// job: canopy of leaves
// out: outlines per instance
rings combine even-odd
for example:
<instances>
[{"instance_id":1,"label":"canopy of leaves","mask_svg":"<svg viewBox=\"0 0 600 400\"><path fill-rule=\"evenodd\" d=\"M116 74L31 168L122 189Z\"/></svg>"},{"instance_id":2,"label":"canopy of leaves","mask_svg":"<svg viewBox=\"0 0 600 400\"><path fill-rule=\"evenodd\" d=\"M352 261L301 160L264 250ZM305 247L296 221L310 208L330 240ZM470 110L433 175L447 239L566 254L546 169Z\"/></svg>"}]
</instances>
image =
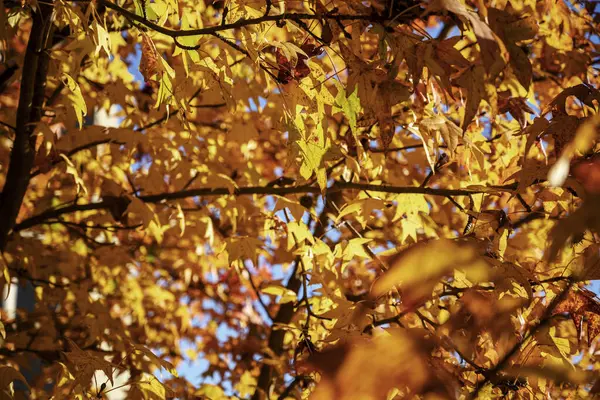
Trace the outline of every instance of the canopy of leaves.
<instances>
[{"instance_id":1,"label":"canopy of leaves","mask_svg":"<svg viewBox=\"0 0 600 400\"><path fill-rule=\"evenodd\" d=\"M6 303L0 320L1 398L62 399L86 398L179 399L343 399L592 398L600 394L600 300L585 286L600 278L599 24L600 12L591 0L322 0L300 1L258 0L0 0L0 278L4 296L30 294L30 306L11 312Z\"/></svg>"}]
</instances>

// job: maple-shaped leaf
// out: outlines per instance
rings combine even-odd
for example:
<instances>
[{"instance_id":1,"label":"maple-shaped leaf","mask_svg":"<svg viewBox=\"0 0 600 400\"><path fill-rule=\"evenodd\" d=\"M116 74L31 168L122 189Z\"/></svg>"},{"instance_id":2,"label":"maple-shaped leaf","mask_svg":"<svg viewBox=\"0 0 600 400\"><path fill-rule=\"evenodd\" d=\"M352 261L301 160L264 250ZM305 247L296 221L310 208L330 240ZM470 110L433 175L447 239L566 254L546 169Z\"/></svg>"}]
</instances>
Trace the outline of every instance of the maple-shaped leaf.
<instances>
[{"instance_id":1,"label":"maple-shaped leaf","mask_svg":"<svg viewBox=\"0 0 600 400\"><path fill-rule=\"evenodd\" d=\"M272 42L277 48L275 55L278 66L278 73L277 77L280 82L286 84L293 80L300 80L310 75L310 69L307 62L309 58L317 56L323 52L321 48L309 42L305 43L299 47L290 42L284 42L282 43Z\"/></svg>"},{"instance_id":2,"label":"maple-shaped leaf","mask_svg":"<svg viewBox=\"0 0 600 400\"><path fill-rule=\"evenodd\" d=\"M66 357L74 366L76 371L71 371L76 378L76 381L84 387L87 387L91 381L94 374L97 370L103 371L112 384L113 382L113 370L116 366L100 357L95 355L91 352L85 351L79 348L79 346L69 339L66 339L72 351L64 353Z\"/></svg>"},{"instance_id":3,"label":"maple-shaped leaf","mask_svg":"<svg viewBox=\"0 0 600 400\"><path fill-rule=\"evenodd\" d=\"M274 196L277 200L273 213L280 211L278 210L288 209L295 221L300 221L305 212L308 211L305 207L300 204L300 202L286 198L282 196Z\"/></svg>"},{"instance_id":4,"label":"maple-shaped leaf","mask_svg":"<svg viewBox=\"0 0 600 400\"><path fill-rule=\"evenodd\" d=\"M452 91L450 79L451 75L471 65L454 46L462 39L460 35L444 40L431 40L417 45L417 55L419 62L424 64L431 73L439 77L442 86L449 95L452 96Z\"/></svg>"},{"instance_id":5,"label":"maple-shaped leaf","mask_svg":"<svg viewBox=\"0 0 600 400\"><path fill-rule=\"evenodd\" d=\"M454 154L459 143L459 138L463 135L459 127L446 117L442 115L436 115L423 119L419 124L419 131L422 133L427 133L430 138L434 133L439 132L447 147L451 154Z\"/></svg>"},{"instance_id":6,"label":"maple-shaped leaf","mask_svg":"<svg viewBox=\"0 0 600 400\"><path fill-rule=\"evenodd\" d=\"M392 107L410 98L411 92L408 86L396 79L393 70L384 70L375 63L369 63L356 56L353 52L344 45L340 44L340 52L346 59L349 74L346 92L353 94L357 87L359 100L364 110L364 119L379 123L383 145L387 147L393 138L395 127L391 112Z\"/></svg>"},{"instance_id":7,"label":"maple-shaped leaf","mask_svg":"<svg viewBox=\"0 0 600 400\"><path fill-rule=\"evenodd\" d=\"M581 337L582 322L585 320L587 324L588 345L590 345L593 339L600 334L600 302L596 297L594 293L586 289L579 288L570 291L566 297L554 308L552 315L567 313L572 318L578 333L578 337Z\"/></svg>"},{"instance_id":8,"label":"maple-shaped leaf","mask_svg":"<svg viewBox=\"0 0 600 400\"><path fill-rule=\"evenodd\" d=\"M366 258L372 258L368 253L367 243L371 242L372 239L363 238L359 238L350 239L349 241L337 244L334 251L334 258L341 260L341 271L343 274L348 263L357 257Z\"/></svg>"},{"instance_id":9,"label":"maple-shaped leaf","mask_svg":"<svg viewBox=\"0 0 600 400\"><path fill-rule=\"evenodd\" d=\"M546 252L548 260L555 261L559 253L566 244L574 238L581 237L585 231L589 229L593 232L600 233L600 208L598 206L600 199L596 196L589 196L578 209L565 218L560 219L551 232L552 241Z\"/></svg>"},{"instance_id":10,"label":"maple-shaped leaf","mask_svg":"<svg viewBox=\"0 0 600 400\"><path fill-rule=\"evenodd\" d=\"M318 143L308 142L301 140L295 142L300 149L300 153L302 158L302 162L300 168L300 174L305 179L309 179L314 174L316 175L318 184L321 190L325 190L327 183L327 178L324 164L325 156L329 149Z\"/></svg>"},{"instance_id":11,"label":"maple-shaped leaf","mask_svg":"<svg viewBox=\"0 0 600 400\"><path fill-rule=\"evenodd\" d=\"M171 374L176 377L179 375L175 367L169 362L157 356L151 351L146 347L140 344L130 343L132 346L134 351L142 354L147 357L155 365L163 368Z\"/></svg>"},{"instance_id":12,"label":"maple-shaped leaf","mask_svg":"<svg viewBox=\"0 0 600 400\"><path fill-rule=\"evenodd\" d=\"M488 17L491 28L503 41L509 54L509 61L513 72L523 87L528 90L531 83L532 75L532 66L527 54L517 43L526 40L533 39L536 35L538 31L537 20L533 17L524 18L520 15L512 14L506 10L501 10L493 8L488 8Z\"/></svg>"},{"instance_id":13,"label":"maple-shaped leaf","mask_svg":"<svg viewBox=\"0 0 600 400\"><path fill-rule=\"evenodd\" d=\"M339 221L345 216L356 213L359 214L357 220L361 225L364 228L368 222L370 217L373 210L380 208L386 203L382 199L369 198L364 199L358 199L346 204L340 211L339 215L337 216L336 221Z\"/></svg>"},{"instance_id":14,"label":"maple-shaped leaf","mask_svg":"<svg viewBox=\"0 0 600 400\"><path fill-rule=\"evenodd\" d=\"M556 155L560 156L562 151L568 143L572 141L579 127L584 120L575 116L564 114L559 114L550 121L550 125L544 130L544 135L550 135L554 140L554 150Z\"/></svg>"},{"instance_id":15,"label":"maple-shaped leaf","mask_svg":"<svg viewBox=\"0 0 600 400\"><path fill-rule=\"evenodd\" d=\"M155 88L157 85L153 78L159 71L159 60L160 56L157 51L151 38L146 33L142 32L141 53L141 57L139 67L140 72L144 78L145 83Z\"/></svg>"},{"instance_id":16,"label":"maple-shaped leaf","mask_svg":"<svg viewBox=\"0 0 600 400\"><path fill-rule=\"evenodd\" d=\"M588 153L593 147L600 137L598 133L598 128L600 124L600 114L596 114L584 121L584 119L564 114L559 114L552 120L563 121L560 125L551 124L547 130L555 138L555 150L559 158L549 172L548 179L552 186L562 186L565 182L569 174L571 161L577 156ZM600 191L595 186L594 174L597 157L593 156L588 158L588 163L581 161L576 164L576 180L583 185L587 192L593 195Z\"/></svg>"},{"instance_id":17,"label":"maple-shaped leaf","mask_svg":"<svg viewBox=\"0 0 600 400\"><path fill-rule=\"evenodd\" d=\"M574 96L579 100L589 107L595 108L593 100L595 100L600 103L600 91L593 87L586 84L581 84L567 88L564 90L551 101L542 111L542 115L544 115L551 111L561 114L567 114L566 107L566 102L569 96Z\"/></svg>"},{"instance_id":18,"label":"maple-shaped leaf","mask_svg":"<svg viewBox=\"0 0 600 400\"><path fill-rule=\"evenodd\" d=\"M496 76L501 70L504 64L501 54L501 47L496 36L492 30L475 12L468 10L460 0L432 0L429 4L425 13L430 13L441 10L446 10L451 12L458 16L462 19L467 21L471 24L481 50L481 57L487 72L492 76Z\"/></svg>"},{"instance_id":19,"label":"maple-shaped leaf","mask_svg":"<svg viewBox=\"0 0 600 400\"><path fill-rule=\"evenodd\" d=\"M128 398L135 400L161 400L169 398L173 395L173 391L162 383L155 377L148 374L144 374L141 379L131 382L131 387L128 392Z\"/></svg>"},{"instance_id":20,"label":"maple-shaped leaf","mask_svg":"<svg viewBox=\"0 0 600 400\"><path fill-rule=\"evenodd\" d=\"M262 247L262 241L257 238L249 237L237 237L227 239L226 250L228 254L230 264L236 260L243 260L249 259L253 262L254 266L258 266L258 257Z\"/></svg>"},{"instance_id":21,"label":"maple-shaped leaf","mask_svg":"<svg viewBox=\"0 0 600 400\"><path fill-rule=\"evenodd\" d=\"M292 221L287 224L288 235L287 248L289 250L296 246L300 247L305 240L312 245L316 241L312 234L310 230L304 222L300 220L296 221Z\"/></svg>"},{"instance_id":22,"label":"maple-shaped leaf","mask_svg":"<svg viewBox=\"0 0 600 400\"><path fill-rule=\"evenodd\" d=\"M514 284L517 284L522 287L527 296L526 302L533 299L533 290L530 282L534 280L534 276L527 270L511 262L504 262L490 257L488 260L494 266L493 271L494 276L493 280L497 288L502 292L507 292L514 291L518 292L521 290Z\"/></svg>"},{"instance_id":23,"label":"maple-shaped leaf","mask_svg":"<svg viewBox=\"0 0 600 400\"><path fill-rule=\"evenodd\" d=\"M473 65L462 72L460 76L456 79L456 83L461 87L467 90L467 96L463 121L461 126L464 132L465 131L476 115L480 104L485 97L486 99L484 70L481 66Z\"/></svg>"},{"instance_id":24,"label":"maple-shaped leaf","mask_svg":"<svg viewBox=\"0 0 600 400\"><path fill-rule=\"evenodd\" d=\"M527 119L526 114L536 114L529 106L526 102L527 100L521 97L510 97L510 92L508 91L498 93L499 97L498 104L498 111L500 114L509 113L512 117L518 121L520 126L525 127Z\"/></svg>"}]
</instances>

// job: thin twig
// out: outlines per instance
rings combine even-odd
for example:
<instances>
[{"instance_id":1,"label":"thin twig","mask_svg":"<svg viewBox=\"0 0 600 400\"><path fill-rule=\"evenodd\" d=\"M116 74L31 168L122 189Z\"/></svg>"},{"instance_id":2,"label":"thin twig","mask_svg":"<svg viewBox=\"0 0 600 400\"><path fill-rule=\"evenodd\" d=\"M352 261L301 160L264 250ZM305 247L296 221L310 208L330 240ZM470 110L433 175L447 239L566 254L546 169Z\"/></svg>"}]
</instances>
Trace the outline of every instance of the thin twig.
<instances>
[{"instance_id":1,"label":"thin twig","mask_svg":"<svg viewBox=\"0 0 600 400\"><path fill-rule=\"evenodd\" d=\"M572 280L568 280L567 283L560 293L554 298L545 310L542 316L536 324L501 358L494 367L490 369L484 374L485 378L477 384L474 391L469 398L476 399L480 391L505 368L512 357L521 349L522 345L538 332L540 328L548 324L552 319L552 314L557 305L564 299L575 282Z\"/></svg>"}]
</instances>

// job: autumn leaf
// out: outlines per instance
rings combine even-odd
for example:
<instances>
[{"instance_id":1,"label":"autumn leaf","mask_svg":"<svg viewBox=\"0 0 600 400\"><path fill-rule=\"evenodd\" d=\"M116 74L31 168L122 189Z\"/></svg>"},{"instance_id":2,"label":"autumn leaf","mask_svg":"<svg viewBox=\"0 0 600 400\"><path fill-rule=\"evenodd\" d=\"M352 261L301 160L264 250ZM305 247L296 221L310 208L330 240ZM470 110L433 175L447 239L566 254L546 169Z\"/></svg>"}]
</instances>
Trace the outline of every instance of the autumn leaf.
<instances>
[{"instance_id":1,"label":"autumn leaf","mask_svg":"<svg viewBox=\"0 0 600 400\"><path fill-rule=\"evenodd\" d=\"M481 20L479 16L473 12L468 10L459 0L436 0L429 3L427 10L428 14L442 9L452 12L467 21L471 24L481 50L481 56L486 69L491 76L495 76L501 71L503 64L501 56L501 48L499 45L497 37L489 26L485 22Z\"/></svg>"},{"instance_id":2,"label":"autumn leaf","mask_svg":"<svg viewBox=\"0 0 600 400\"><path fill-rule=\"evenodd\" d=\"M317 399L349 399L358 397L367 398L384 398L390 389L396 386L407 388L412 393L419 393L430 378L430 369L423 355L427 350L426 344L420 339L416 333L393 330L390 335L383 335L372 340L357 340L353 343L343 343L312 355L308 358L307 363L315 368L323 374L323 379L319 383L313 396ZM372 363L373 358L385 353L385 358L377 358L378 362ZM363 367L369 365L368 370Z\"/></svg>"},{"instance_id":3,"label":"autumn leaf","mask_svg":"<svg viewBox=\"0 0 600 400\"><path fill-rule=\"evenodd\" d=\"M168 394L172 396L172 392L159 381L156 377L148 375L140 380L133 382L129 394L133 399L154 400L159 400L166 399Z\"/></svg>"},{"instance_id":4,"label":"autumn leaf","mask_svg":"<svg viewBox=\"0 0 600 400\"><path fill-rule=\"evenodd\" d=\"M87 113L87 106L82 94L81 90L78 84L75 79L68 75L69 74L64 73L61 78L65 85L69 91L68 97L75 112L79 126L79 127L83 127L83 118Z\"/></svg>"},{"instance_id":5,"label":"autumn leaf","mask_svg":"<svg viewBox=\"0 0 600 400\"><path fill-rule=\"evenodd\" d=\"M280 285L271 284L261 289L261 292L267 294L272 295L280 299L276 303L282 304L291 302L296 301L297 297L295 292Z\"/></svg>"},{"instance_id":6,"label":"autumn leaf","mask_svg":"<svg viewBox=\"0 0 600 400\"><path fill-rule=\"evenodd\" d=\"M135 352L138 352L150 359L153 364L159 366L163 368L171 374L178 377L178 373L174 366L169 362L164 360L161 358L157 357L154 353L144 346L139 344L132 344L133 348Z\"/></svg>"},{"instance_id":7,"label":"autumn leaf","mask_svg":"<svg viewBox=\"0 0 600 400\"><path fill-rule=\"evenodd\" d=\"M142 33L141 36L142 37L141 44L141 58L139 66L140 72L144 78L146 84L148 84L152 86L156 85L153 78L159 71L159 62L158 58L160 57L157 53L156 49L152 40L146 33Z\"/></svg>"},{"instance_id":8,"label":"autumn leaf","mask_svg":"<svg viewBox=\"0 0 600 400\"><path fill-rule=\"evenodd\" d=\"M412 246L389 261L390 269L374 283L371 289L371 297L376 298L385 294L394 287L398 287L403 297L405 303L408 307L416 305L430 296L435 285L445 276L452 273L457 268L465 271L473 284L480 282L488 275L489 267L479 256L472 247L465 245L461 246L447 240L435 240L428 243L422 243Z\"/></svg>"},{"instance_id":9,"label":"autumn leaf","mask_svg":"<svg viewBox=\"0 0 600 400\"><path fill-rule=\"evenodd\" d=\"M226 250L228 254L230 264L237 260L245 261L246 259L250 259L256 267L258 264L258 256L262 246L262 242L256 238L248 237L240 237L238 238L232 238L228 240Z\"/></svg>"},{"instance_id":10,"label":"autumn leaf","mask_svg":"<svg viewBox=\"0 0 600 400\"><path fill-rule=\"evenodd\" d=\"M476 115L481 101L485 98L484 81L484 72L482 67L474 66L466 69L461 74L456 80L458 85L467 90L467 95L463 120L461 127L465 131Z\"/></svg>"},{"instance_id":11,"label":"autumn leaf","mask_svg":"<svg viewBox=\"0 0 600 400\"><path fill-rule=\"evenodd\" d=\"M0 3L0 278L5 284L0 329L3 397L34 398L230 399L580 398L598 393L598 304L595 279L599 277L600 198L598 32L600 13L592 2L459 0L347 1L214 1L168 0L120 2L96 1ZM567 280L578 285L554 308Z\"/></svg>"},{"instance_id":12,"label":"autumn leaf","mask_svg":"<svg viewBox=\"0 0 600 400\"><path fill-rule=\"evenodd\" d=\"M355 137L358 135L358 129L357 122L359 113L361 109L360 104L360 100L358 97L358 88L356 88L354 92L347 96L342 86L338 87L338 93L335 99L336 103L332 111L334 113L339 112L343 112L345 117L349 119L349 125L352 132Z\"/></svg>"},{"instance_id":13,"label":"autumn leaf","mask_svg":"<svg viewBox=\"0 0 600 400\"><path fill-rule=\"evenodd\" d=\"M578 333L578 337L581 337L582 323L585 319L587 326L587 331L588 345L591 345L592 341L600 334L600 303L593 292L583 289L579 289L570 291L565 299L560 302L553 311L553 315L567 313L571 318L575 324Z\"/></svg>"},{"instance_id":14,"label":"autumn leaf","mask_svg":"<svg viewBox=\"0 0 600 400\"><path fill-rule=\"evenodd\" d=\"M18 380L22 382L25 386L29 387L26 378L17 370L12 367L8 366L0 366L0 389L3 393L7 393L12 382Z\"/></svg>"},{"instance_id":15,"label":"autumn leaf","mask_svg":"<svg viewBox=\"0 0 600 400\"><path fill-rule=\"evenodd\" d=\"M488 8L488 15L491 28L503 41L509 54L510 65L518 80L527 91L531 83L533 73L531 64L526 53L517 43L531 39L535 37L538 31L538 27L535 18L516 15L512 14L505 10L501 10L494 8Z\"/></svg>"}]
</instances>

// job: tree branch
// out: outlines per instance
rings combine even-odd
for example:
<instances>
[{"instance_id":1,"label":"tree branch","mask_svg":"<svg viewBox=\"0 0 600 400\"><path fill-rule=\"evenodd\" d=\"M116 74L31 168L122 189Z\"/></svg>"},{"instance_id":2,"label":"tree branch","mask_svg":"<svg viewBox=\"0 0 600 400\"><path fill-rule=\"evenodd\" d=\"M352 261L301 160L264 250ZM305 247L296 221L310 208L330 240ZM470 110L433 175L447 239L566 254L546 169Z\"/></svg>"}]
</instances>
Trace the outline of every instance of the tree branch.
<instances>
[{"instance_id":1,"label":"tree branch","mask_svg":"<svg viewBox=\"0 0 600 400\"><path fill-rule=\"evenodd\" d=\"M262 186L242 187L232 190L228 188L204 188L185 190L174 192L140 196L139 199L147 203L158 203L200 196L218 196L231 195L235 196L248 195L282 195L305 193L321 194L321 189L316 185L301 185L299 186L277 187ZM500 186L492 186L475 189L444 189L402 186L380 185L361 183L342 182L337 181L323 193L326 195L345 190L362 190L374 192L401 194L425 194L435 196L467 196L480 193L487 193L491 191L510 192L516 188L517 183ZM81 204L76 204L46 211L24 220L14 226L13 230L17 232L59 217L63 215L81 211L88 211L106 209L116 206L116 201L121 198L109 198L97 203Z\"/></svg>"},{"instance_id":2,"label":"tree branch","mask_svg":"<svg viewBox=\"0 0 600 400\"><path fill-rule=\"evenodd\" d=\"M131 20L135 21L157 32L174 38L179 37L202 35L212 35L222 31L241 28L266 22L275 22L287 20L319 20L328 19L342 21L364 20L372 22L385 22L391 19L386 16L382 16L374 14L359 14L355 15L345 14L339 14L331 12L318 15L306 13L286 13L274 15L264 15L260 17L247 19L242 18L234 22L199 29L177 30L164 27L150 21L144 18L107 0L99 0L98 3L107 7Z\"/></svg>"},{"instance_id":3,"label":"tree branch","mask_svg":"<svg viewBox=\"0 0 600 400\"><path fill-rule=\"evenodd\" d=\"M49 62L49 53L45 50L50 37L50 31L53 25L51 21L53 7L51 3L40 3L36 12L32 15L34 23L33 23L25 54L17 114L16 132L0 203L0 252L5 248L10 231L14 226L21 206L30 181L30 174L35 158L35 138L33 134L36 125L41 119Z\"/></svg>"},{"instance_id":4,"label":"tree branch","mask_svg":"<svg viewBox=\"0 0 600 400\"><path fill-rule=\"evenodd\" d=\"M290 323L295 313L294 308L294 302L289 302L281 305L273 320L271 331L268 342L268 347L277 357L284 353L284 340L286 331L277 327ZM257 387L252 397L252 400L260 400L264 398L266 393L268 393L274 374L277 370L275 366L271 364L263 362L257 382ZM298 276L298 271L300 263L300 257L296 257L293 269L287 284L286 288L298 294L302 283L302 277ZM327 220L327 207L324 208L315 224L313 236L318 237L324 232Z\"/></svg>"},{"instance_id":5,"label":"tree branch","mask_svg":"<svg viewBox=\"0 0 600 400\"><path fill-rule=\"evenodd\" d=\"M470 397L472 399L476 399L480 391L491 381L505 368L512 357L521 349L522 345L538 332L540 328L548 324L552 319L552 314L554 310L558 305L566 296L575 282L574 280L570 279L561 291L550 303L539 320L534 326L530 328L526 335L525 335L500 359L494 367L484 373L485 378L476 385L475 390Z\"/></svg>"}]
</instances>

